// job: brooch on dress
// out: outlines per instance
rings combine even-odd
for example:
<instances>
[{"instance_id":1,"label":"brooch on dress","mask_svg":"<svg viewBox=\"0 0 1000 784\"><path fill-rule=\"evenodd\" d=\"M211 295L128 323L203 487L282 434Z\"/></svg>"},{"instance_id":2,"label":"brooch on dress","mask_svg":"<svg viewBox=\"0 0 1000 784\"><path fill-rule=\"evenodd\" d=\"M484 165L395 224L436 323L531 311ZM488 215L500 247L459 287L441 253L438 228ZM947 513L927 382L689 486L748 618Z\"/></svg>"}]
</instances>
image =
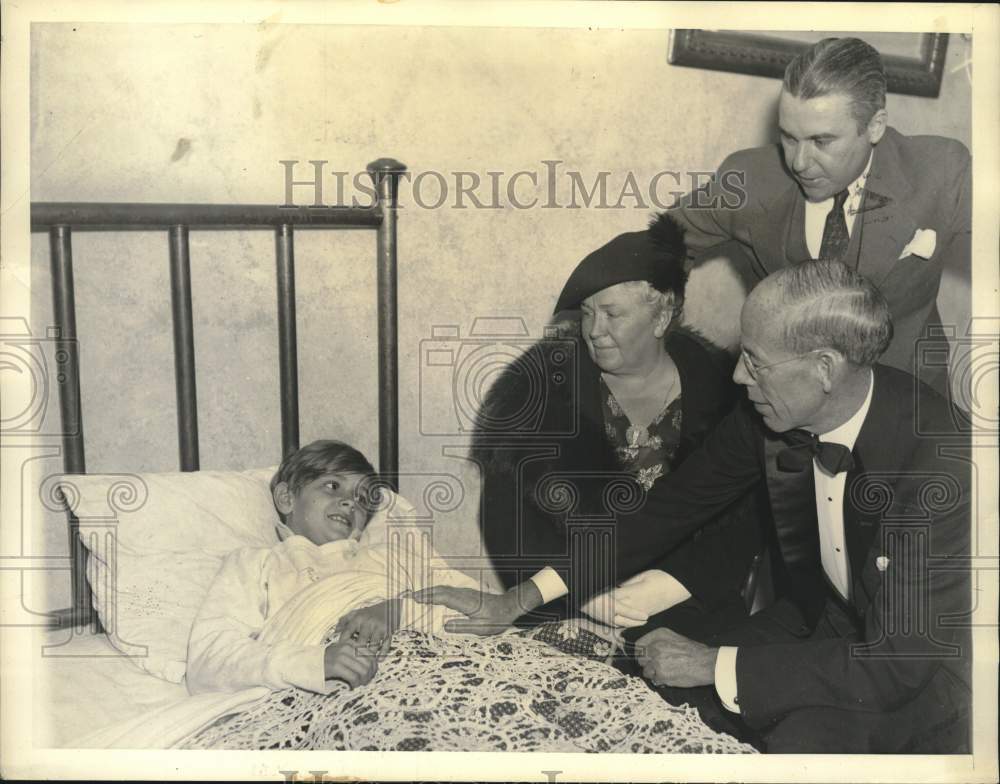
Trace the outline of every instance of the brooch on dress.
<instances>
[{"instance_id":1,"label":"brooch on dress","mask_svg":"<svg viewBox=\"0 0 1000 784\"><path fill-rule=\"evenodd\" d=\"M636 478L637 483L642 486L644 490L649 491L656 480L663 475L663 464L656 464L647 468L643 468L638 471Z\"/></svg>"}]
</instances>

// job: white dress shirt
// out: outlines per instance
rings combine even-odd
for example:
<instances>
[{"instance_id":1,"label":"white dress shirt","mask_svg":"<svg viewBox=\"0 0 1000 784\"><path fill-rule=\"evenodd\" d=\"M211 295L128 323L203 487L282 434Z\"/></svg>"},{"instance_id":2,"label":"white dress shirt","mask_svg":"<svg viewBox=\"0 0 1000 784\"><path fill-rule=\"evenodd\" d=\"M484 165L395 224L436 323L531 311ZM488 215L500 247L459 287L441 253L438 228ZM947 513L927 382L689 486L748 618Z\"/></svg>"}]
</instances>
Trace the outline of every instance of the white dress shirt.
<instances>
[{"instance_id":1,"label":"white dress shirt","mask_svg":"<svg viewBox=\"0 0 1000 784\"><path fill-rule=\"evenodd\" d=\"M834 205L834 196L819 202L805 201L805 225L806 243L812 258L818 258L820 254L824 229L827 218ZM847 187L848 195L844 205L845 219L849 236L852 235L856 216L859 212L866 183L874 154L873 150L861 175Z\"/></svg>"},{"instance_id":2,"label":"white dress shirt","mask_svg":"<svg viewBox=\"0 0 1000 784\"><path fill-rule=\"evenodd\" d=\"M849 600L851 583L846 549L843 514L843 501L847 472L842 472L836 475L829 474L815 459L813 465L822 568L833 586L845 601ZM841 444L852 450L871 404L873 380L870 376L867 395L861 407L851 419L828 433L818 435L819 440Z\"/></svg>"},{"instance_id":3,"label":"white dress shirt","mask_svg":"<svg viewBox=\"0 0 1000 784\"><path fill-rule=\"evenodd\" d=\"M845 538L843 510L844 494L847 472L842 472L836 475L829 474L814 458L813 466L816 504L822 566L825 574L833 587L845 601L849 600L851 580ZM736 665L737 647L722 646L719 651L715 667L715 686L721 700L727 709L733 712L739 712L737 692ZM873 374L869 372L868 390L864 401L852 417L834 430L817 435L820 441L835 442L853 449L870 407L874 384Z\"/></svg>"}]
</instances>

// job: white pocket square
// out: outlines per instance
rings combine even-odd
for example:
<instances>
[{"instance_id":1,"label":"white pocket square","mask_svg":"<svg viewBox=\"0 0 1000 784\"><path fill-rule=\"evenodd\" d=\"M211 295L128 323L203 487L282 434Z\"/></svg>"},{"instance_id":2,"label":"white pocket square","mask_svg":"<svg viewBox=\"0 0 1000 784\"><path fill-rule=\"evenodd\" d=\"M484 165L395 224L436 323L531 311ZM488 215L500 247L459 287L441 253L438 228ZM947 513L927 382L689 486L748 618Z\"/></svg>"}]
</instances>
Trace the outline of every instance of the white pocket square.
<instances>
[{"instance_id":1,"label":"white pocket square","mask_svg":"<svg viewBox=\"0 0 1000 784\"><path fill-rule=\"evenodd\" d=\"M888 557L884 556L880 556L876 558L876 568L881 572L885 572L887 569L890 561Z\"/></svg>"},{"instance_id":2,"label":"white pocket square","mask_svg":"<svg viewBox=\"0 0 1000 784\"><path fill-rule=\"evenodd\" d=\"M911 240L904 248L899 257L901 259L909 255L914 255L926 259L930 259L936 249L936 232L932 229L918 229Z\"/></svg>"}]
</instances>

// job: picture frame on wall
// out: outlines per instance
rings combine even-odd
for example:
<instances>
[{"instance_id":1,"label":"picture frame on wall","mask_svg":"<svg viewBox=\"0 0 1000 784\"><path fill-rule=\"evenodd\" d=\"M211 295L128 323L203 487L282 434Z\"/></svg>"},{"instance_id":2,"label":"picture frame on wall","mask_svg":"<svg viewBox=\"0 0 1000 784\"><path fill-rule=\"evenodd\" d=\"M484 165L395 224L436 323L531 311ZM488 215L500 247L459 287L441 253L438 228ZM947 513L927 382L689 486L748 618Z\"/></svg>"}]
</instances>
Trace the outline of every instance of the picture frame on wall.
<instances>
[{"instance_id":1,"label":"picture frame on wall","mask_svg":"<svg viewBox=\"0 0 1000 784\"><path fill-rule=\"evenodd\" d=\"M697 29L673 29L670 34L668 62L675 65L761 76L781 78L788 63L810 45L826 37L839 37L839 33L806 31L755 32ZM949 34L929 33L890 33L874 32L863 37L879 51L885 65L889 92L935 98L939 96Z\"/></svg>"}]
</instances>

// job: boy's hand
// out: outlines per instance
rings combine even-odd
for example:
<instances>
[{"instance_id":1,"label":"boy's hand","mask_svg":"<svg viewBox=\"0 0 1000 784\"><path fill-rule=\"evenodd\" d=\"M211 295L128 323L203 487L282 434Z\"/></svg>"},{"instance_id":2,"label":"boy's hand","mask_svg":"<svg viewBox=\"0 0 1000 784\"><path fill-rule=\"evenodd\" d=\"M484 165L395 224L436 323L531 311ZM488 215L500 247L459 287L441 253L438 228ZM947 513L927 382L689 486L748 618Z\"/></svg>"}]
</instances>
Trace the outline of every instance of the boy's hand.
<instances>
[{"instance_id":1,"label":"boy's hand","mask_svg":"<svg viewBox=\"0 0 1000 784\"><path fill-rule=\"evenodd\" d=\"M324 659L325 678L343 680L352 688L368 683L373 678L377 671L377 650L364 648L349 640L344 640L332 644L326 647Z\"/></svg>"},{"instance_id":2,"label":"boy's hand","mask_svg":"<svg viewBox=\"0 0 1000 784\"><path fill-rule=\"evenodd\" d=\"M379 649L392 635L398 629L400 614L400 600L394 599L349 612L340 619L336 627L341 640L354 643L359 646Z\"/></svg>"}]
</instances>

